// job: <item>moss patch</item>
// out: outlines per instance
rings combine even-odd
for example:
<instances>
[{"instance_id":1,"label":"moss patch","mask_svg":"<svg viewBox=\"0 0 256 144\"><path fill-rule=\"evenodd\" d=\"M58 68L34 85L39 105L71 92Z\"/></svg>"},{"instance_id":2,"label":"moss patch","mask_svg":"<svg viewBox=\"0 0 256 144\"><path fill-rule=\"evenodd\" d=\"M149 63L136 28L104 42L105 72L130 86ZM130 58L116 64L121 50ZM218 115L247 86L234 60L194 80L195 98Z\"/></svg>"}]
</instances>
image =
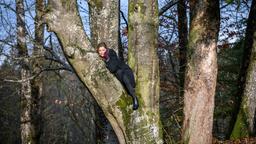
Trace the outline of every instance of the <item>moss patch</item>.
<instances>
[{"instance_id":1,"label":"moss patch","mask_svg":"<svg viewBox=\"0 0 256 144\"><path fill-rule=\"evenodd\" d=\"M237 118L234 128L230 137L231 140L232 138L232 140L244 137L248 137L249 135L248 124L246 120L247 118L246 119L246 114L244 110L245 109L241 109L237 117Z\"/></svg>"}]
</instances>

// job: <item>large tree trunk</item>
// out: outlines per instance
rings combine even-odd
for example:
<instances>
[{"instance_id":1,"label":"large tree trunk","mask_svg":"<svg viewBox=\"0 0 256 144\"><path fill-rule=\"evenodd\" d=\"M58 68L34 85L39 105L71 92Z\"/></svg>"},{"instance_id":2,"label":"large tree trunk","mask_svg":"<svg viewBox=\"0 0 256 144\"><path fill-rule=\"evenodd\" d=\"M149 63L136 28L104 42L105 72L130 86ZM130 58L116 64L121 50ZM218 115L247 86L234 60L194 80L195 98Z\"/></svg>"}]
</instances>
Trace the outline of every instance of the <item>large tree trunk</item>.
<instances>
[{"instance_id":1,"label":"large tree trunk","mask_svg":"<svg viewBox=\"0 0 256 144\"><path fill-rule=\"evenodd\" d=\"M31 77L31 72L29 68L28 55L25 38L26 34L25 33L25 16L24 5L23 0L16 0L16 4L17 22L17 47L20 59L21 73L21 102L21 136L22 144L28 144L28 143L32 144L36 143L35 138L35 125L34 127L32 120L33 122L32 113L33 113L32 108L32 102L33 104L32 98L30 77Z\"/></svg>"},{"instance_id":2,"label":"large tree trunk","mask_svg":"<svg viewBox=\"0 0 256 144\"><path fill-rule=\"evenodd\" d=\"M203 144L212 143L212 126L213 122L214 100L217 72L217 61L216 54L217 40L219 28L219 2L210 0L194 0L190 1L191 13L191 21L189 39L189 43L187 53L188 57L187 62L184 90L184 115L185 115L183 123L183 142L191 144Z\"/></svg>"},{"instance_id":3,"label":"large tree trunk","mask_svg":"<svg viewBox=\"0 0 256 144\"><path fill-rule=\"evenodd\" d=\"M110 0L112 1L106 0L96 0L98 1L92 0L88 0L89 6L90 16L91 36L91 42L93 47L96 47L99 42L106 42L110 49L111 48L118 52L119 42L118 43L119 33L119 0Z\"/></svg>"},{"instance_id":4,"label":"large tree trunk","mask_svg":"<svg viewBox=\"0 0 256 144\"><path fill-rule=\"evenodd\" d=\"M111 74L107 70L95 50L92 46L84 32L82 23L78 13L76 1L48 0L48 12L45 16L46 21L50 30L55 32L59 39L65 54L69 62L82 82L87 86L110 122L121 144L128 143L162 143L159 121L158 102L157 97L150 97L151 95L147 96L146 98L139 95L141 106L137 111L132 111L132 99L127 94L118 80ZM152 75L155 79L159 78L153 74ZM154 96L160 95L156 91ZM153 5L157 8L157 6Z\"/></svg>"},{"instance_id":5,"label":"large tree trunk","mask_svg":"<svg viewBox=\"0 0 256 144\"><path fill-rule=\"evenodd\" d=\"M144 136L139 133L148 133L148 136L140 137L140 142L145 143L162 143L162 137L159 114L159 61L157 56L158 36L158 5L157 1L153 0L143 0L139 2L136 0L129 0L129 12L128 16L129 24L129 30L128 34L129 44L128 43L129 49L128 60L130 65L134 71L137 85L136 88L136 93L139 98L141 107L140 109L141 111L140 115L132 115L133 119L137 119L138 116L141 119L139 123L134 123L131 121L129 122L131 126L136 127L142 127L132 134L133 139L139 136Z\"/></svg>"},{"instance_id":6,"label":"large tree trunk","mask_svg":"<svg viewBox=\"0 0 256 144\"><path fill-rule=\"evenodd\" d=\"M90 18L91 38L91 42L93 47L96 48L97 44L101 42L105 42L109 48L110 48L114 49L118 54L119 42L119 0L100 0L96 1L90 0L89 2L88 0L89 6ZM96 107L97 114L98 120L96 121L100 123L97 124L97 132L99 136L101 142L106 143L110 143L117 140L117 139L111 126L100 109L100 108Z\"/></svg>"},{"instance_id":7,"label":"large tree trunk","mask_svg":"<svg viewBox=\"0 0 256 144\"><path fill-rule=\"evenodd\" d=\"M188 30L187 21L186 10L186 6L185 1L187 0L179 0L178 3L177 10L178 8L178 23L179 41L179 69L180 91L182 96L183 94L184 76L185 75L186 57L186 53L188 41Z\"/></svg>"},{"instance_id":8,"label":"large tree trunk","mask_svg":"<svg viewBox=\"0 0 256 144\"><path fill-rule=\"evenodd\" d=\"M255 83L256 79L256 62L255 58L256 54L256 20L255 22L256 16L256 1L254 0L252 2L251 9L249 14L247 26L245 39L244 46L245 55L244 56L244 61L243 66L241 71L244 71L244 76L246 75L246 80L241 80L244 81L244 88L242 97L242 101L239 112L236 119L236 123L235 123L231 136L232 140L233 139L250 136L255 136L256 132L255 119L256 121L256 112L255 114L256 108L256 87Z\"/></svg>"}]
</instances>

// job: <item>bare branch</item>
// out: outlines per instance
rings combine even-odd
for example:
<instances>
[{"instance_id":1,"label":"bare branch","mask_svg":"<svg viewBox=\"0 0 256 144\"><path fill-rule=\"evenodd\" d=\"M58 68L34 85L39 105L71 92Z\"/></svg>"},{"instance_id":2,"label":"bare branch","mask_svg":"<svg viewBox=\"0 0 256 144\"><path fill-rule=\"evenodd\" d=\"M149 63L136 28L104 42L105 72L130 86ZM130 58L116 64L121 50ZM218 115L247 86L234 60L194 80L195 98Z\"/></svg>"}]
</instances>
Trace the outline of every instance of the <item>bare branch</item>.
<instances>
[{"instance_id":1,"label":"bare branch","mask_svg":"<svg viewBox=\"0 0 256 144\"><path fill-rule=\"evenodd\" d=\"M123 11L120 10L121 15L123 19L125 22L127 29L128 31L128 22L124 15Z\"/></svg>"},{"instance_id":2,"label":"bare branch","mask_svg":"<svg viewBox=\"0 0 256 144\"><path fill-rule=\"evenodd\" d=\"M41 71L34 75L25 79L17 79L19 80L11 79L0 79L6 82L21 83L32 80L33 79L40 75L42 72L51 71L55 71L66 70L70 71L71 70L64 68L66 67L61 67L57 68L46 68L41 70Z\"/></svg>"},{"instance_id":3,"label":"bare branch","mask_svg":"<svg viewBox=\"0 0 256 144\"><path fill-rule=\"evenodd\" d=\"M158 15L160 16L164 13L170 8L178 3L178 0L174 0L172 1L171 1L164 6L159 10L159 14Z\"/></svg>"}]
</instances>

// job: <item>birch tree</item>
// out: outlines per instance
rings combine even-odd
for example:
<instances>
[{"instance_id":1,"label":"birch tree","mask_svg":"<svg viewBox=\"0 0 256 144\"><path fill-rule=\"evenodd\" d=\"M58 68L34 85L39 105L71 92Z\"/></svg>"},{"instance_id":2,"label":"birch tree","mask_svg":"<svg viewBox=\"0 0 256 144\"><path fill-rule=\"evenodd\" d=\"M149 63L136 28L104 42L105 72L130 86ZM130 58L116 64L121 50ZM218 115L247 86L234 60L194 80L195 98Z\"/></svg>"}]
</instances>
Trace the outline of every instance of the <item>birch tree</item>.
<instances>
[{"instance_id":1,"label":"birch tree","mask_svg":"<svg viewBox=\"0 0 256 144\"><path fill-rule=\"evenodd\" d=\"M28 143L32 144L36 143L35 138L35 127L32 121L33 121L32 114L33 116L32 102L33 104L32 95L32 91L30 77L31 79L31 72L29 67L28 54L25 37L26 38L25 17L24 4L23 0L16 0L16 4L17 24L17 43L18 55L20 59L20 64L21 84L21 90L20 94L21 98L21 117L20 115L21 123L21 138L22 144L28 144Z\"/></svg>"}]
</instances>

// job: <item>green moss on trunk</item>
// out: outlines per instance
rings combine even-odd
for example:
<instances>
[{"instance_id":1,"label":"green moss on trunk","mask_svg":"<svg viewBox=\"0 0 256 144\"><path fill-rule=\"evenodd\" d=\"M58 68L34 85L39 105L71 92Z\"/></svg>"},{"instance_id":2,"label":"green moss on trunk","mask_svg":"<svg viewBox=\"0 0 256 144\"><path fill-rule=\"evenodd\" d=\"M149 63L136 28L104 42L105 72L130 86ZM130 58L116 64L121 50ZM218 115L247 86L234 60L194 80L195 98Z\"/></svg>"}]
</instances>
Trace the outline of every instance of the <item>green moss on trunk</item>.
<instances>
[{"instance_id":1,"label":"green moss on trunk","mask_svg":"<svg viewBox=\"0 0 256 144\"><path fill-rule=\"evenodd\" d=\"M247 137L249 136L248 125L245 111L243 110L245 109L240 109L240 111L237 117L237 120L235 124L234 128L230 137L232 139L238 139L243 137Z\"/></svg>"}]
</instances>

